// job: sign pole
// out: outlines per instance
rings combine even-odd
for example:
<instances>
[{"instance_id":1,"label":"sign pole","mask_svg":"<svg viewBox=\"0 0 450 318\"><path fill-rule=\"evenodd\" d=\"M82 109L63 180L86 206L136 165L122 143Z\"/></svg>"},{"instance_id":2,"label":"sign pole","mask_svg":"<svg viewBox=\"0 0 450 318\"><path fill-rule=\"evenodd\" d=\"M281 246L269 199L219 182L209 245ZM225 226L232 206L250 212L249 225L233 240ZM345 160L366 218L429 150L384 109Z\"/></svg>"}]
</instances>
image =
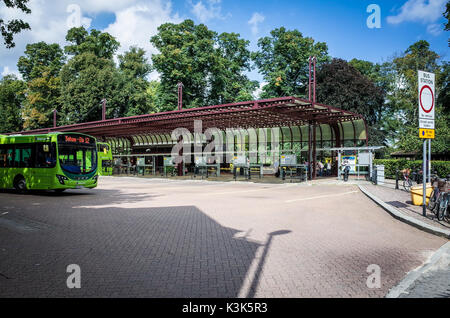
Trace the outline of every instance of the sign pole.
<instances>
[{"instance_id":1,"label":"sign pole","mask_svg":"<svg viewBox=\"0 0 450 318\"><path fill-rule=\"evenodd\" d=\"M418 107L419 121L419 135L422 140L423 138L423 168L422 166L423 176L422 180L423 184L423 216L426 217L426 199L427 181L431 182L431 139L435 139L435 74L418 70L418 91L419 103ZM428 146L429 153L427 157L427 147ZM428 175L428 181L427 178L427 173Z\"/></svg>"},{"instance_id":2,"label":"sign pole","mask_svg":"<svg viewBox=\"0 0 450 318\"><path fill-rule=\"evenodd\" d=\"M423 188L423 216L426 217L426 188L427 184L426 173L427 166L426 162L427 154L427 140L424 140L423 145Z\"/></svg>"},{"instance_id":3,"label":"sign pole","mask_svg":"<svg viewBox=\"0 0 450 318\"><path fill-rule=\"evenodd\" d=\"M428 182L431 183L431 173L432 175L431 166L431 147L432 139L429 139L428 142L429 149L428 150Z\"/></svg>"}]
</instances>

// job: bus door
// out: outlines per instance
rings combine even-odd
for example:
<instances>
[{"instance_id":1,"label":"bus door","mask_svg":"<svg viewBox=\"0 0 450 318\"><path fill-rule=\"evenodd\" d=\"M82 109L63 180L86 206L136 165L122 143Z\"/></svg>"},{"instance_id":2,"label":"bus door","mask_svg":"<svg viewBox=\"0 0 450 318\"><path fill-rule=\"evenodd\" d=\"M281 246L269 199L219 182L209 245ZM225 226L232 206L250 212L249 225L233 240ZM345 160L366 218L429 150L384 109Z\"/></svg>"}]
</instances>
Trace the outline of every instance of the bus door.
<instances>
[{"instance_id":1,"label":"bus door","mask_svg":"<svg viewBox=\"0 0 450 318\"><path fill-rule=\"evenodd\" d=\"M0 145L0 188L5 188L6 186L5 180L6 176L7 168L7 150L6 146L4 146Z\"/></svg>"},{"instance_id":2,"label":"bus door","mask_svg":"<svg viewBox=\"0 0 450 318\"><path fill-rule=\"evenodd\" d=\"M55 168L56 164L56 143L36 143L36 162L34 172L32 175L32 180L33 184L39 183L40 184L39 188L47 188L53 186L53 181L56 180L55 170L50 168Z\"/></svg>"}]
</instances>

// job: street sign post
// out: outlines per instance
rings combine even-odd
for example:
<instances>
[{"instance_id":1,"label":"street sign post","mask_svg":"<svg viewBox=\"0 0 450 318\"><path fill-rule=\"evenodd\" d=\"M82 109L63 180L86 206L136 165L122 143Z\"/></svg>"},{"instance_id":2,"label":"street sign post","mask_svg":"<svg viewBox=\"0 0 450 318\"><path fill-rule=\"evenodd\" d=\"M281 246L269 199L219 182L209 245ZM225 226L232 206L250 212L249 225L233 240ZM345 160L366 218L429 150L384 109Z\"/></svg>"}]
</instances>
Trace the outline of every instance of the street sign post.
<instances>
[{"instance_id":1,"label":"street sign post","mask_svg":"<svg viewBox=\"0 0 450 318\"><path fill-rule=\"evenodd\" d=\"M431 155L431 139L435 139L435 74L418 70L418 89L419 111L419 138L424 139L423 146L423 165L422 169L423 173L423 216L426 216L426 198L427 176L427 169L431 167L430 158L427 165L427 142L429 142L428 147ZM428 174L432 173L428 170Z\"/></svg>"},{"instance_id":2,"label":"street sign post","mask_svg":"<svg viewBox=\"0 0 450 318\"><path fill-rule=\"evenodd\" d=\"M419 86L418 84L419 98L419 129L435 129L435 74L422 71L418 71L418 78Z\"/></svg>"}]
</instances>

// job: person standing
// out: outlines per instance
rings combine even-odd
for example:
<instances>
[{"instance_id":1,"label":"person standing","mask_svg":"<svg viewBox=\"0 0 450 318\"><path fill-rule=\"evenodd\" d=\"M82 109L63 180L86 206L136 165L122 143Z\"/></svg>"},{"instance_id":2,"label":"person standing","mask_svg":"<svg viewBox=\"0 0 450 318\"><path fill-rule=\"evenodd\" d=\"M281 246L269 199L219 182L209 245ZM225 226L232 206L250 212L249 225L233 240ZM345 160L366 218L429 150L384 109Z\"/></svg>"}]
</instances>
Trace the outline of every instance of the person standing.
<instances>
[{"instance_id":1,"label":"person standing","mask_svg":"<svg viewBox=\"0 0 450 318\"><path fill-rule=\"evenodd\" d=\"M323 174L324 164L319 160L317 164L317 167L319 172L319 176L323 176Z\"/></svg>"}]
</instances>

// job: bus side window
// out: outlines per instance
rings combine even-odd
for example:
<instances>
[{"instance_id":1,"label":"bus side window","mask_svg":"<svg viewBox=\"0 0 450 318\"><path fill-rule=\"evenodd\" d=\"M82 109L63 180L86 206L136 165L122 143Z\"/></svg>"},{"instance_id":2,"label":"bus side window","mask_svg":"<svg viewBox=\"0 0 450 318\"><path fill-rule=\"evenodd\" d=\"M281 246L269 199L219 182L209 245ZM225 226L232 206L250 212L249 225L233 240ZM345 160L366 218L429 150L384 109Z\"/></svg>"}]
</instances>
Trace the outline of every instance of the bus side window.
<instances>
[{"instance_id":1,"label":"bus side window","mask_svg":"<svg viewBox=\"0 0 450 318\"><path fill-rule=\"evenodd\" d=\"M6 167L7 154L6 147L4 146L0 146L0 168L2 168Z\"/></svg>"},{"instance_id":2,"label":"bus side window","mask_svg":"<svg viewBox=\"0 0 450 318\"><path fill-rule=\"evenodd\" d=\"M16 158L19 157L19 161L17 166L21 168L29 168L33 166L32 153L32 145L30 144L26 144L16 148Z\"/></svg>"},{"instance_id":3,"label":"bus side window","mask_svg":"<svg viewBox=\"0 0 450 318\"><path fill-rule=\"evenodd\" d=\"M8 145L10 146L7 149L6 167L11 168L15 167L14 166L14 161L15 153L14 149L12 145Z\"/></svg>"},{"instance_id":4,"label":"bus side window","mask_svg":"<svg viewBox=\"0 0 450 318\"><path fill-rule=\"evenodd\" d=\"M53 142L53 144L47 143L37 143L36 146L36 167L39 168L52 168L56 166L56 146Z\"/></svg>"}]
</instances>

